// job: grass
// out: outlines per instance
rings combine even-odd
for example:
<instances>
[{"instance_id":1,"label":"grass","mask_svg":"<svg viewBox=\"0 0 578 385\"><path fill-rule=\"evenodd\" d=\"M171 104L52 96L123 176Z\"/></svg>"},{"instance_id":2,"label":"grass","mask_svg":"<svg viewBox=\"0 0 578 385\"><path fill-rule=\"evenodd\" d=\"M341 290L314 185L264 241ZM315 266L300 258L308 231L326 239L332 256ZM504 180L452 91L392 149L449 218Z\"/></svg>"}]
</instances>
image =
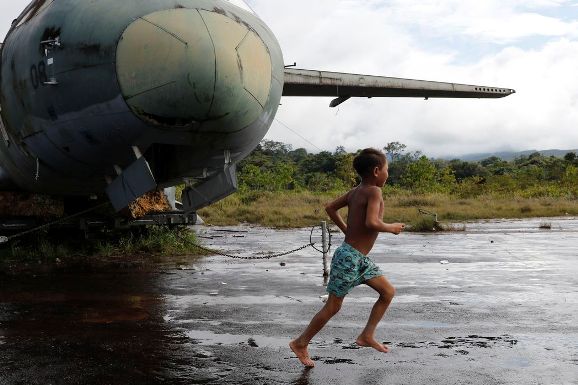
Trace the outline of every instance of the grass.
<instances>
[{"instance_id":1,"label":"grass","mask_svg":"<svg viewBox=\"0 0 578 385\"><path fill-rule=\"evenodd\" d=\"M509 218L513 219L535 217L552 217L570 215L578 215L578 200L569 198L537 198L492 194L484 195L474 198L459 198L444 194L424 194L418 195L405 192L396 192L390 195L384 194L385 213L384 222L403 222L415 229L428 227L423 215L417 211L421 209L438 214L438 220L443 223L496 218ZM315 225L324 220L329 220L323 206L343 192L324 193L302 192L251 192L237 193L199 212L200 216L210 225L234 225L245 223L277 228L301 228ZM451 230L463 229L459 226ZM345 219L346 210L342 214Z\"/></svg>"},{"instance_id":2,"label":"grass","mask_svg":"<svg viewBox=\"0 0 578 385\"><path fill-rule=\"evenodd\" d=\"M195 234L185 228L170 228L158 226L151 226L144 228L121 232L103 231L88 239L84 238L84 233L72 234L68 231L41 233L13 241L2 249L0 253L0 259L16 261L26 261L44 263L59 263L85 260L89 258L110 257L124 257L128 259L140 256L145 256L153 261L159 261L165 258L181 256L192 256L204 254L196 247L197 241Z\"/></svg>"}]
</instances>

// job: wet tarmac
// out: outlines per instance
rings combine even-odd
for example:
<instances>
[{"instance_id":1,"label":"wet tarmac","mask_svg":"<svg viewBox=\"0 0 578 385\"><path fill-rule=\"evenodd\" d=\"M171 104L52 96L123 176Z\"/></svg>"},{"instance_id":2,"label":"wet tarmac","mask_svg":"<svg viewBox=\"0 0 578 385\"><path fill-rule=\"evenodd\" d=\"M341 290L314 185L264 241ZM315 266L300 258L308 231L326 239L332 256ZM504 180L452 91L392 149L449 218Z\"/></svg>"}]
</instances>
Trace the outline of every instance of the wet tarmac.
<instances>
[{"instance_id":1,"label":"wet tarmac","mask_svg":"<svg viewBox=\"0 0 578 385\"><path fill-rule=\"evenodd\" d=\"M500 221L467 224L467 231L454 233L382 235L371 255L397 289L397 295L378 330L378 337L393 349L386 355L352 344L365 322L376 296L367 286L357 287L345 300L342 310L314 340L310 351L318 366L305 371L286 346L291 337L298 335L323 304L320 297L324 295L321 255L311 248L276 260L244 261L215 257L193 258L175 263L159 263L150 267L105 268L88 271L59 270L14 275L0 274L0 384L319 384L578 384L578 218L561 218L544 220ZM246 256L288 250L309 242L309 230L281 231L244 227L208 228L198 230L205 245Z\"/></svg>"}]
</instances>

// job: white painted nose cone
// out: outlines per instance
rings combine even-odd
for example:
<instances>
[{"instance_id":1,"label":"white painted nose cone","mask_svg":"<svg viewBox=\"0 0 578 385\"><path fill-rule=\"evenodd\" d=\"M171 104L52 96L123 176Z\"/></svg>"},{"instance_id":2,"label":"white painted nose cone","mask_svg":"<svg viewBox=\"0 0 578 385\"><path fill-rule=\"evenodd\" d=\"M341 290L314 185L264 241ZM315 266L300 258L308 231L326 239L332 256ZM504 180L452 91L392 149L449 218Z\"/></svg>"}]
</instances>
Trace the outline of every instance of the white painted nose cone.
<instances>
[{"instance_id":1,"label":"white painted nose cone","mask_svg":"<svg viewBox=\"0 0 578 385\"><path fill-rule=\"evenodd\" d=\"M194 125L201 130L216 130L230 132L241 130L259 118L269 97L272 79L272 66L270 54L260 37L241 20L234 20L218 12L181 8L156 12L138 19L125 30L117 47L117 73L123 95L130 108L142 119L155 125L176 127Z\"/></svg>"}]
</instances>

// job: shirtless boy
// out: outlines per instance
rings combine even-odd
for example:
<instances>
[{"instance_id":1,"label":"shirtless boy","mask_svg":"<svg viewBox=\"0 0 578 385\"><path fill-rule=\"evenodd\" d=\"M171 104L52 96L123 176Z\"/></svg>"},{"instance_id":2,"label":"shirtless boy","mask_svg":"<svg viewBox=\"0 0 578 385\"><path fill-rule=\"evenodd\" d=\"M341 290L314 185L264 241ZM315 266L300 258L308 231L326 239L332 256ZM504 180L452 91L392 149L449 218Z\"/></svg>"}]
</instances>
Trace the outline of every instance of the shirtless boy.
<instances>
[{"instance_id":1,"label":"shirtless boy","mask_svg":"<svg viewBox=\"0 0 578 385\"><path fill-rule=\"evenodd\" d=\"M335 251L331 265L330 279L327 288L329 296L325 305L314 317L304 332L288 345L304 366L311 367L315 366L309 355L307 348L310 341L340 309L344 298L352 288L361 284L366 284L378 292L379 298L373 307L367 324L355 343L363 347L371 347L385 354L390 350L375 339L374 334L377 326L395 295L395 289L372 260L366 256L371 250L380 231L399 235L406 225L399 223L387 224L382 221L384 210L384 206L381 189L388 178L388 168L387 159L383 153L374 149L365 149L354 159L353 166L362 179L361 184L347 193L327 205L326 212L345 235L344 243ZM337 210L348 206L347 224L343 220Z\"/></svg>"}]
</instances>

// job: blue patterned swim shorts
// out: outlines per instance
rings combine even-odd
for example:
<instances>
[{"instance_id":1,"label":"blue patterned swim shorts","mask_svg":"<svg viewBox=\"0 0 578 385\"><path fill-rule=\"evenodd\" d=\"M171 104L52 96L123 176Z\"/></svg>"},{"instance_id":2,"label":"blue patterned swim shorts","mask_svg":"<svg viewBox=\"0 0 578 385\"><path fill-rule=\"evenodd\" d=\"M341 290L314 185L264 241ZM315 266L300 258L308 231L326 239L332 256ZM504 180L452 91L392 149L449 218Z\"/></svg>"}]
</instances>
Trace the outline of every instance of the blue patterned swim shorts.
<instances>
[{"instance_id":1,"label":"blue patterned swim shorts","mask_svg":"<svg viewBox=\"0 0 578 385\"><path fill-rule=\"evenodd\" d=\"M372 260L348 244L344 242L334 253L331 264L330 278L327 288L327 292L335 295L338 297L345 297L351 289L364 283L370 279L384 275Z\"/></svg>"}]
</instances>

